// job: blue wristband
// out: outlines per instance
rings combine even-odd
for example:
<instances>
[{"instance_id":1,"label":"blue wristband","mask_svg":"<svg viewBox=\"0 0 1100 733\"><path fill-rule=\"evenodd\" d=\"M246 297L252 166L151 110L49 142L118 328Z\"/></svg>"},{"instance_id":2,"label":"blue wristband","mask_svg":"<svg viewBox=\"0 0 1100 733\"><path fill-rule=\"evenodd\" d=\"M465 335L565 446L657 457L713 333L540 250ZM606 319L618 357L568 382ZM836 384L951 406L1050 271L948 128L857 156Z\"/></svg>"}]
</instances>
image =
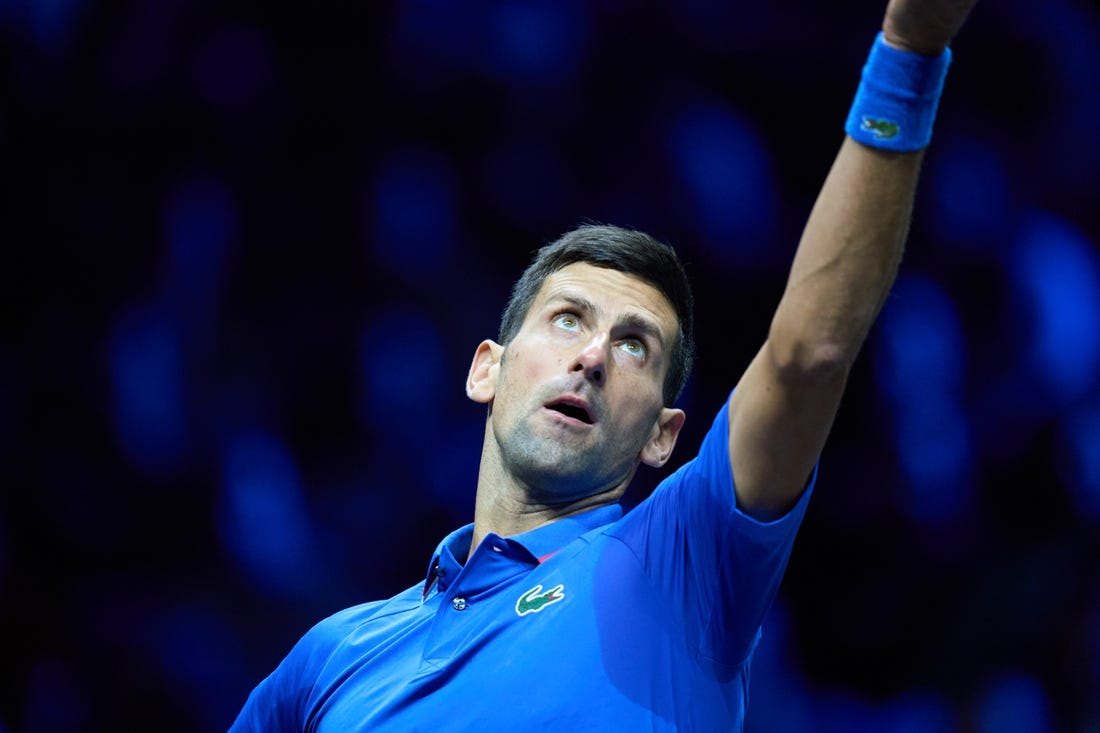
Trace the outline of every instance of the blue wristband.
<instances>
[{"instance_id":1,"label":"blue wristband","mask_svg":"<svg viewBox=\"0 0 1100 733\"><path fill-rule=\"evenodd\" d=\"M845 125L845 132L858 142L872 147L901 152L917 151L927 146L931 140L932 128L948 67L953 57L948 47L938 56L929 56L897 49L887 45L879 32L862 71L861 81Z\"/></svg>"}]
</instances>

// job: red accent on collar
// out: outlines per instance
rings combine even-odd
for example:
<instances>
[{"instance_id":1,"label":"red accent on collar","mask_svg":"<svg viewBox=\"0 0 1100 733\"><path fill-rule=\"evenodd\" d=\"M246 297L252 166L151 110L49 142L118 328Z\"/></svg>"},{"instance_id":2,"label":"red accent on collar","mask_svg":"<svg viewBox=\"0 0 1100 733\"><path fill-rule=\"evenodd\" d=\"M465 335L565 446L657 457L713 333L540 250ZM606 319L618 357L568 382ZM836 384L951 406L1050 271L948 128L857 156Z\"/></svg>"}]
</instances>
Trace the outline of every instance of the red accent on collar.
<instances>
[{"instance_id":1,"label":"red accent on collar","mask_svg":"<svg viewBox=\"0 0 1100 733\"><path fill-rule=\"evenodd\" d=\"M540 564L547 560L559 551L555 550L536 559Z\"/></svg>"}]
</instances>

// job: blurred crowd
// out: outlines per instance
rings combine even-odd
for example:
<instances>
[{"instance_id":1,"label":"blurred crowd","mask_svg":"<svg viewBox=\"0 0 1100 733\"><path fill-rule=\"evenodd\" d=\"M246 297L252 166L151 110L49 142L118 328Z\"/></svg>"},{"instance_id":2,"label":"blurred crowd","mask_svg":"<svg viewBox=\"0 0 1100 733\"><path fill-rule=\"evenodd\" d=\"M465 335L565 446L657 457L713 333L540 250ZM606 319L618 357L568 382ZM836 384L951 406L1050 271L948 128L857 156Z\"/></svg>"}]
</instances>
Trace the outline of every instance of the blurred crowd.
<instances>
[{"instance_id":1,"label":"blurred crowd","mask_svg":"<svg viewBox=\"0 0 1100 733\"><path fill-rule=\"evenodd\" d=\"M251 690L311 624L339 608L390 595L422 579L437 541L471 519L484 410L464 397L465 374L478 341L493 336L510 286L537 247L585 220L640 228L678 248L697 287L698 367L681 401L689 420L668 468L639 475L626 502L635 503L692 454L713 413L763 340L803 223L843 135L842 124L883 8L877 4L536 0L338 4L334 7L203 0L0 0L0 166L5 288L0 349L0 731L225 730ZM981 3L957 41L900 277L856 369L821 465L818 486L756 658L747 725L752 732L1082 733L1100 730L1100 35L1100 8L1086 0Z\"/></svg>"}]
</instances>

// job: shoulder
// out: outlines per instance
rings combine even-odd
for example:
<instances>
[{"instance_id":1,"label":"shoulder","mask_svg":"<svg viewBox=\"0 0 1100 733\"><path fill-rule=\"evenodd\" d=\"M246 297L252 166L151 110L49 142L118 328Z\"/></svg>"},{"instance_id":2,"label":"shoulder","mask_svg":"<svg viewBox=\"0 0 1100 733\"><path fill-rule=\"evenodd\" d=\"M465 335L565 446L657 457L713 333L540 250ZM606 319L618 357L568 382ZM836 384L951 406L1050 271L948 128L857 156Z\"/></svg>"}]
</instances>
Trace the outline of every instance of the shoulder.
<instances>
[{"instance_id":1,"label":"shoulder","mask_svg":"<svg viewBox=\"0 0 1100 733\"><path fill-rule=\"evenodd\" d=\"M404 592L390 599L365 603L343 609L315 623L296 643L281 663L274 676L300 690L311 688L347 644L348 640L373 621L419 602L419 587ZM415 589L416 601L411 600Z\"/></svg>"},{"instance_id":2,"label":"shoulder","mask_svg":"<svg viewBox=\"0 0 1100 733\"><path fill-rule=\"evenodd\" d=\"M419 606L422 598L420 585L408 589L391 598L384 600L367 602L343 609L321 620L308 630L298 645L321 650L331 650L337 646L349 635L371 621Z\"/></svg>"},{"instance_id":3,"label":"shoulder","mask_svg":"<svg viewBox=\"0 0 1100 733\"><path fill-rule=\"evenodd\" d=\"M729 455L729 420L727 399L716 412L705 433L697 453L662 480L649 498L651 504L663 501L673 501L678 512L685 509L685 502L698 502L701 510L711 519L721 519L734 509L736 495Z\"/></svg>"},{"instance_id":4,"label":"shoulder","mask_svg":"<svg viewBox=\"0 0 1100 733\"><path fill-rule=\"evenodd\" d=\"M314 696L318 681L326 675L325 671L350 638L365 625L378 618L418 604L420 599L420 587L416 586L387 600L364 603L340 610L315 623L297 642L272 673L253 690L231 730L235 733L239 731L294 731L306 729L316 702Z\"/></svg>"}]
</instances>

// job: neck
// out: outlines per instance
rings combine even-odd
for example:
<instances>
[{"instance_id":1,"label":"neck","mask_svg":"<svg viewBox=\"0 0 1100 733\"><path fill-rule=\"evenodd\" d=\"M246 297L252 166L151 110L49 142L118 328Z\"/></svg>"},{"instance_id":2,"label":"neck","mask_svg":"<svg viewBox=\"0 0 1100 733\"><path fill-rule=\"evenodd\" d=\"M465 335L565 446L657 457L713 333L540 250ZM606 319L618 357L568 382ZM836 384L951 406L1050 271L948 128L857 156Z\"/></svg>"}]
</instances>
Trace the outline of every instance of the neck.
<instances>
[{"instance_id":1,"label":"neck","mask_svg":"<svg viewBox=\"0 0 1100 733\"><path fill-rule=\"evenodd\" d=\"M622 491L609 491L564 504L551 506L526 503L504 493L489 491L479 484L476 503L473 534L469 554L473 553L483 539L491 532L503 537L520 534L545 525L557 520L599 507L617 503Z\"/></svg>"},{"instance_id":2,"label":"neck","mask_svg":"<svg viewBox=\"0 0 1100 733\"><path fill-rule=\"evenodd\" d=\"M599 507L614 504L621 498L631 477L627 477L620 483L594 493L557 502L548 499L546 494L507 472L493 450L484 450L480 467L475 505L473 534L468 558L490 532L503 537L511 536L532 530L557 520Z\"/></svg>"}]
</instances>

